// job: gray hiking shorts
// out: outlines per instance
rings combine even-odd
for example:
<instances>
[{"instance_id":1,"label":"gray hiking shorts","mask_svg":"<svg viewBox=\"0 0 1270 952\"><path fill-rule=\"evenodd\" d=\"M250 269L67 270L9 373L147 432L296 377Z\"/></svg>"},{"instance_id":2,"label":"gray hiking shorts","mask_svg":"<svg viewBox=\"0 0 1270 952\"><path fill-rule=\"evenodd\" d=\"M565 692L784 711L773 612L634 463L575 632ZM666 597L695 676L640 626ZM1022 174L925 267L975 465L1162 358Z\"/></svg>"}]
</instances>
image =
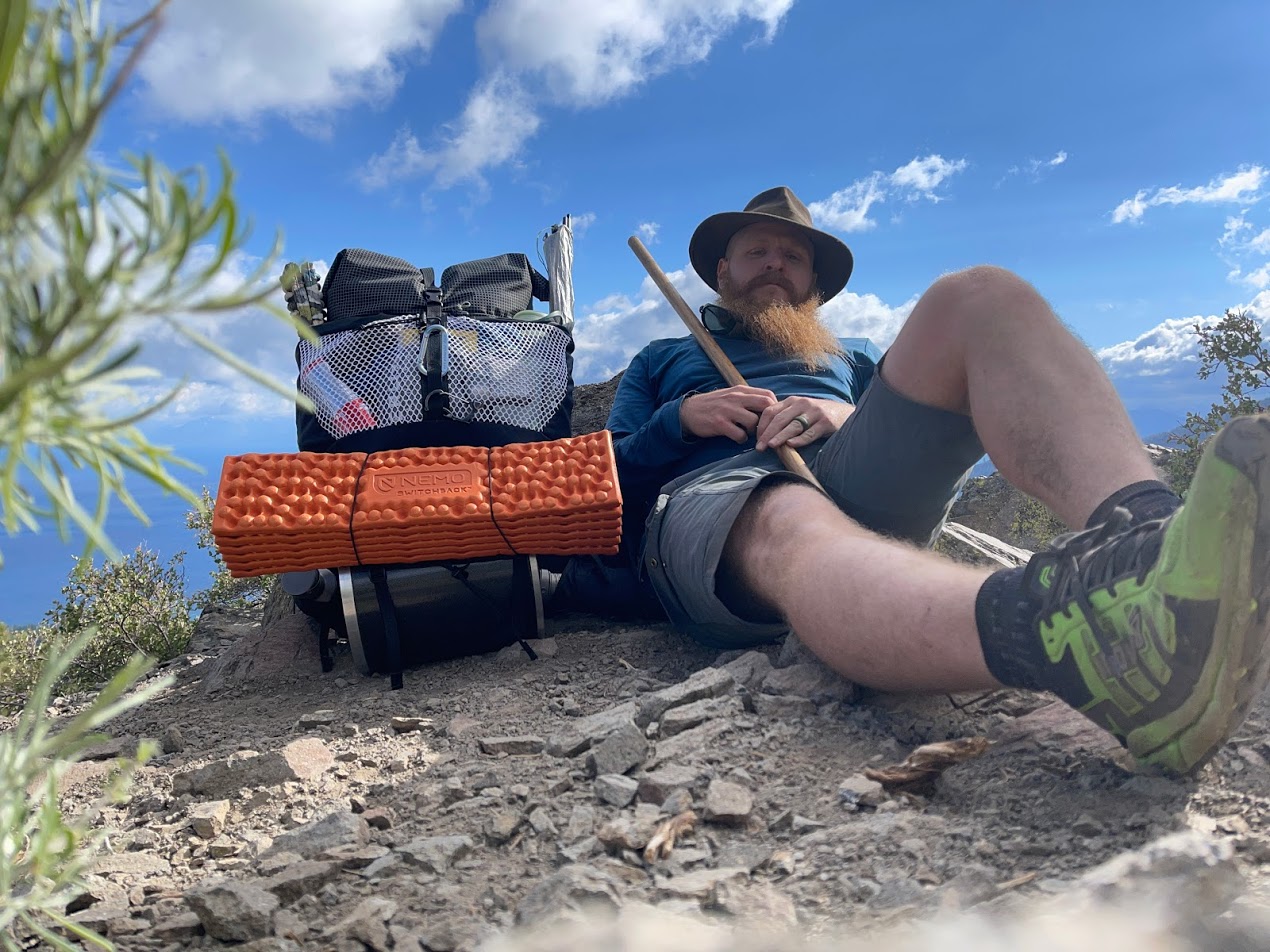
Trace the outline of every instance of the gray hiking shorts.
<instances>
[{"instance_id":1,"label":"gray hiking shorts","mask_svg":"<svg viewBox=\"0 0 1270 952\"><path fill-rule=\"evenodd\" d=\"M969 417L913 402L885 385L879 369L844 426L831 437L801 450L807 465L839 508L852 519L876 532L928 546L934 542L972 466L983 456L983 449ZM753 621L736 616L716 594L716 576L728 534L747 500L758 486L774 481L803 481L784 470L775 453L751 451L687 474L663 486L647 524L641 565L671 621L700 643L721 648L745 647L770 641L788 632L783 623Z\"/></svg>"}]
</instances>

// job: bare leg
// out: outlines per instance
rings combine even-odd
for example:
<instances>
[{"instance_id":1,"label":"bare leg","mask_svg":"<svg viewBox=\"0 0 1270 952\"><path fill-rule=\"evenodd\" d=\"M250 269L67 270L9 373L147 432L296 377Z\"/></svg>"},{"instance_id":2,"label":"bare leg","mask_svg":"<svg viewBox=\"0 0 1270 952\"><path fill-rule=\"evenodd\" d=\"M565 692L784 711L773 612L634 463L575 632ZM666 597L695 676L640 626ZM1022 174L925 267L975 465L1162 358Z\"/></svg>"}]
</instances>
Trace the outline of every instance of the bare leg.
<instances>
[{"instance_id":1,"label":"bare leg","mask_svg":"<svg viewBox=\"0 0 1270 952\"><path fill-rule=\"evenodd\" d=\"M997 686L984 661L975 621L975 597L988 571L969 567L867 531L841 513L831 501L809 486L782 483L760 490L750 499L728 538L723 560L757 598L778 610L811 651L846 678L878 689L901 691L959 691Z\"/></svg>"},{"instance_id":2,"label":"bare leg","mask_svg":"<svg viewBox=\"0 0 1270 952\"><path fill-rule=\"evenodd\" d=\"M985 449L1010 483L1043 502L1071 527L1082 528L1098 504L1124 485L1158 478L1116 393L1091 352L1066 329L1034 287L1008 271L983 265L939 279L918 302L887 355L883 371L887 383L902 395L924 404L971 415Z\"/></svg>"}]
</instances>

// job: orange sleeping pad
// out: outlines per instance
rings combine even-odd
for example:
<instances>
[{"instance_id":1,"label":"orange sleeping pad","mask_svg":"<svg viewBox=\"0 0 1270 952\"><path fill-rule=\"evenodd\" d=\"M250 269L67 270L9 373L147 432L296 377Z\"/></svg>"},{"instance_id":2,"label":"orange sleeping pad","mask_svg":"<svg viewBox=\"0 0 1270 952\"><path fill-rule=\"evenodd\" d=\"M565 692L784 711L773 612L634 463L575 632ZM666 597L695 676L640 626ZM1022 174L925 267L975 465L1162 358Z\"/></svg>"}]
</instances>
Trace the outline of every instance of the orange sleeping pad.
<instances>
[{"instance_id":1,"label":"orange sleeping pad","mask_svg":"<svg viewBox=\"0 0 1270 952\"><path fill-rule=\"evenodd\" d=\"M234 578L323 568L462 560L511 555L614 554L620 542L622 502L610 432L602 431L575 437L497 447L439 447L342 454L304 452L231 456L224 460L212 527L217 547Z\"/></svg>"}]
</instances>

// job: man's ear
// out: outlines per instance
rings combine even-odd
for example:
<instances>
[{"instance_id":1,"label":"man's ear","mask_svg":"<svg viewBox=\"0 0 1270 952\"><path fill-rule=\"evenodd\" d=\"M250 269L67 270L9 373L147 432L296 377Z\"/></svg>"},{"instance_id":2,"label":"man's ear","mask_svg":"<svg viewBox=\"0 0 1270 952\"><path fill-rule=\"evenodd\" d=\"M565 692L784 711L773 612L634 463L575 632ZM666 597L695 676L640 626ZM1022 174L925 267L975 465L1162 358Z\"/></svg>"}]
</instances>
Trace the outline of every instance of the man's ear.
<instances>
[{"instance_id":1,"label":"man's ear","mask_svg":"<svg viewBox=\"0 0 1270 952\"><path fill-rule=\"evenodd\" d=\"M727 272L727 258L720 258L716 268L716 284L721 283L723 277Z\"/></svg>"}]
</instances>

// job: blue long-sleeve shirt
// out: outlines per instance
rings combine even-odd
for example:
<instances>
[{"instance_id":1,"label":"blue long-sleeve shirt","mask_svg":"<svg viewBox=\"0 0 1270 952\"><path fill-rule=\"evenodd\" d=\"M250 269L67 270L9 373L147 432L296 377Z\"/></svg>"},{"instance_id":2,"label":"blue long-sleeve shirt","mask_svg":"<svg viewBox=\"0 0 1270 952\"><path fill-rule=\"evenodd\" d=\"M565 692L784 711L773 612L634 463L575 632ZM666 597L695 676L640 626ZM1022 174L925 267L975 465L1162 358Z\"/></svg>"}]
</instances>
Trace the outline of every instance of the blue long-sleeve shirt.
<instances>
[{"instance_id":1,"label":"blue long-sleeve shirt","mask_svg":"<svg viewBox=\"0 0 1270 952\"><path fill-rule=\"evenodd\" d=\"M638 521L626 529L641 529L644 512L661 485L683 474L755 447L754 436L741 445L725 437L685 438L680 423L680 406L686 395L724 388L727 384L692 337L654 340L635 356L621 380L606 426L613 435L617 467L625 501ZM866 338L840 338L844 353L831 359L825 368L809 372L800 359L772 357L761 344L722 330L733 325L727 313L712 305L704 309L706 326L750 386L771 390L778 399L798 395L857 403L882 356L876 345Z\"/></svg>"}]
</instances>

